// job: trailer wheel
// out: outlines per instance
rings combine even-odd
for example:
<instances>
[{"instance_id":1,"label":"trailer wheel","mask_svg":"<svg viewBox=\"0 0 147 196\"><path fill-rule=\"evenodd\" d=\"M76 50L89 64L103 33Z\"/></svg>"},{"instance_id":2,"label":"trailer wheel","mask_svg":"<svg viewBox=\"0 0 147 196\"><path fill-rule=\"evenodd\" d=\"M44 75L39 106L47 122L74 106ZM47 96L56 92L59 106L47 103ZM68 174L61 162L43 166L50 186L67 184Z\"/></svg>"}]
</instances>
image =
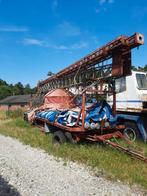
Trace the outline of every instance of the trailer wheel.
<instances>
[{"instance_id":1,"label":"trailer wheel","mask_svg":"<svg viewBox=\"0 0 147 196\"><path fill-rule=\"evenodd\" d=\"M56 145L62 144L66 142L66 138L63 132L61 131L56 131L55 133L54 131L53 138L53 144L58 144Z\"/></svg>"},{"instance_id":2,"label":"trailer wheel","mask_svg":"<svg viewBox=\"0 0 147 196\"><path fill-rule=\"evenodd\" d=\"M125 127L126 127L124 131L124 135L129 139L132 141L136 141L134 140L139 139L139 135L140 137L138 129L134 122L128 122L130 121L126 122L125 123Z\"/></svg>"},{"instance_id":3,"label":"trailer wheel","mask_svg":"<svg viewBox=\"0 0 147 196\"><path fill-rule=\"evenodd\" d=\"M70 132L66 132L65 135L67 139L68 142L72 144L78 143L77 142L74 138Z\"/></svg>"}]
</instances>

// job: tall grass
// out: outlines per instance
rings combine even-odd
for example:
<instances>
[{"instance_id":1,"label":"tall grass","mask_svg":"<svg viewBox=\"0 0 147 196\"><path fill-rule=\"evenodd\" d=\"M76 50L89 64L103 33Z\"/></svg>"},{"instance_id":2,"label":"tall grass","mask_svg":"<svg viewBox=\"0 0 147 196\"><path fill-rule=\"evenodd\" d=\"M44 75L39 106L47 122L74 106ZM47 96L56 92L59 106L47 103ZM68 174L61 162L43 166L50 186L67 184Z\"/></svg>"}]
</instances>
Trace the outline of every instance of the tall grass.
<instances>
[{"instance_id":1,"label":"tall grass","mask_svg":"<svg viewBox=\"0 0 147 196\"><path fill-rule=\"evenodd\" d=\"M6 120L7 118L6 111L0 111L0 120Z\"/></svg>"},{"instance_id":2,"label":"tall grass","mask_svg":"<svg viewBox=\"0 0 147 196\"><path fill-rule=\"evenodd\" d=\"M94 144L80 144L74 145L70 144L66 144L59 146L52 146L52 138L51 134L47 135L43 133L37 128L32 126L25 122L21 118L17 118L10 121L6 121L5 123L0 123L0 133L9 136L19 139L23 143L31 145L33 147L41 148L50 154L52 154L57 157L61 157L65 159L65 162L69 160L79 162L91 167L94 171L95 175L100 176L104 176L112 180L120 180L126 182L130 184L138 184L147 189L147 164L138 160L134 159L123 153L111 148L107 146L106 147ZM140 143L139 144L144 151L147 152L147 148L146 144Z\"/></svg>"},{"instance_id":3,"label":"tall grass","mask_svg":"<svg viewBox=\"0 0 147 196\"><path fill-rule=\"evenodd\" d=\"M16 109L18 110L10 110L6 111L6 114L7 118L14 118L23 117L24 111L20 109Z\"/></svg>"}]
</instances>

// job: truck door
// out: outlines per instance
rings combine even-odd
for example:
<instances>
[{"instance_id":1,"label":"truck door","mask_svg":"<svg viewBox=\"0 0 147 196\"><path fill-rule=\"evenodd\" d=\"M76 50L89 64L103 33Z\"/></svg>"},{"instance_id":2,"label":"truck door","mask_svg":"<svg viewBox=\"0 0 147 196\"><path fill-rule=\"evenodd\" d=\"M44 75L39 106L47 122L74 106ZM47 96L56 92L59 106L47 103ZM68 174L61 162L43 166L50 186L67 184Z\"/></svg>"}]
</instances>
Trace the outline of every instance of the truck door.
<instances>
[{"instance_id":1,"label":"truck door","mask_svg":"<svg viewBox=\"0 0 147 196\"><path fill-rule=\"evenodd\" d=\"M121 110L125 111L127 108L127 94L126 81L126 77L123 77L116 79L115 83L116 93L116 106L117 110Z\"/></svg>"}]
</instances>

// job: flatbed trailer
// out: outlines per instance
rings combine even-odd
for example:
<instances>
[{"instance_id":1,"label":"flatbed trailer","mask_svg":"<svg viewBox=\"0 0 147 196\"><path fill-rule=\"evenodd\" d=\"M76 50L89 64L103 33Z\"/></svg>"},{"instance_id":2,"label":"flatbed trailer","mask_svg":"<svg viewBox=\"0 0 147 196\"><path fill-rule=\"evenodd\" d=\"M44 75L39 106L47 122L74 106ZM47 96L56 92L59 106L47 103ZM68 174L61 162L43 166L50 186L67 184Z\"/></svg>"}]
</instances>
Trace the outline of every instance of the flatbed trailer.
<instances>
[{"instance_id":1,"label":"flatbed trailer","mask_svg":"<svg viewBox=\"0 0 147 196\"><path fill-rule=\"evenodd\" d=\"M73 128L63 125L62 125L56 122L51 122L45 119L38 118L36 117L34 121L34 125L39 127L40 128L45 132L51 132L53 135L53 143L56 144L62 144L68 141L69 142L73 144L74 144L81 141L81 140L85 140L95 142L106 144L116 149L125 153L126 153L134 158L136 158L145 162L146 164L147 162L147 157L146 157L139 151L137 151L129 147L125 147L116 142L110 140L113 139L121 139L126 141L128 145L132 143L124 136L123 131L125 128L125 126L123 125L119 125L114 128L116 129L103 129L103 133L98 132L97 130L95 131L87 131L81 126L75 127L71 127Z\"/></svg>"},{"instance_id":2,"label":"flatbed trailer","mask_svg":"<svg viewBox=\"0 0 147 196\"><path fill-rule=\"evenodd\" d=\"M94 142L103 143L126 153L133 157L141 160L147 163L147 157L146 157L140 152L132 149L128 147L125 147L116 142L110 140L113 139L122 139L126 141L128 145L132 142L123 134L123 133L125 129L125 125L123 123L117 125L113 128L108 127L106 128L102 126L99 130L88 130L84 128L85 110L85 91L82 95L82 106L77 119L76 126L72 127L67 126L61 124L57 122L50 122L49 120L37 117L35 117L33 124L37 126L43 130L45 132L49 132L53 134L53 143L56 144L62 144L66 142L69 142L74 144L81 141L81 140L85 140ZM113 109L114 114L115 112L115 92L113 92L114 98ZM78 123L80 119L81 116L81 119L82 123L80 126ZM104 122L105 121L100 122L103 124Z\"/></svg>"}]
</instances>

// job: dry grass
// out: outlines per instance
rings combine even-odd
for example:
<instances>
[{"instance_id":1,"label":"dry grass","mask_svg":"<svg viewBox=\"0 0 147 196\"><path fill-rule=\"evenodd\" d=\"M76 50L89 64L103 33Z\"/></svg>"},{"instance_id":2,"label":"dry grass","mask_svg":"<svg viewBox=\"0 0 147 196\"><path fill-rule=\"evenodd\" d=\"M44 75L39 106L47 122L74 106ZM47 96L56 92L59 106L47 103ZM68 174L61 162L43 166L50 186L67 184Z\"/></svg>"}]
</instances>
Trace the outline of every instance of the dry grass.
<instances>
[{"instance_id":1,"label":"dry grass","mask_svg":"<svg viewBox=\"0 0 147 196\"><path fill-rule=\"evenodd\" d=\"M57 157L61 157L65 159L65 163L68 160L79 162L91 167L95 172L96 175L103 175L112 180L120 180L126 182L130 184L136 184L140 185L145 188L147 188L147 164L135 159L133 159L127 155L112 148L107 146L107 147L102 146L93 144L81 144L75 145L67 144L61 145L63 146L56 147L52 145L52 138L50 134L46 135L40 132L38 128L31 127L27 122L24 122L21 118L17 118L10 121L5 121L5 123L0 123L0 133L9 136L14 137L18 139L22 142L31 146L43 149L50 154L52 154ZM143 151L147 153L147 144L138 143L134 145L138 145L143 149Z\"/></svg>"},{"instance_id":2,"label":"dry grass","mask_svg":"<svg viewBox=\"0 0 147 196\"><path fill-rule=\"evenodd\" d=\"M6 120L7 118L6 112L4 111L0 111L0 122L2 120Z\"/></svg>"}]
</instances>

